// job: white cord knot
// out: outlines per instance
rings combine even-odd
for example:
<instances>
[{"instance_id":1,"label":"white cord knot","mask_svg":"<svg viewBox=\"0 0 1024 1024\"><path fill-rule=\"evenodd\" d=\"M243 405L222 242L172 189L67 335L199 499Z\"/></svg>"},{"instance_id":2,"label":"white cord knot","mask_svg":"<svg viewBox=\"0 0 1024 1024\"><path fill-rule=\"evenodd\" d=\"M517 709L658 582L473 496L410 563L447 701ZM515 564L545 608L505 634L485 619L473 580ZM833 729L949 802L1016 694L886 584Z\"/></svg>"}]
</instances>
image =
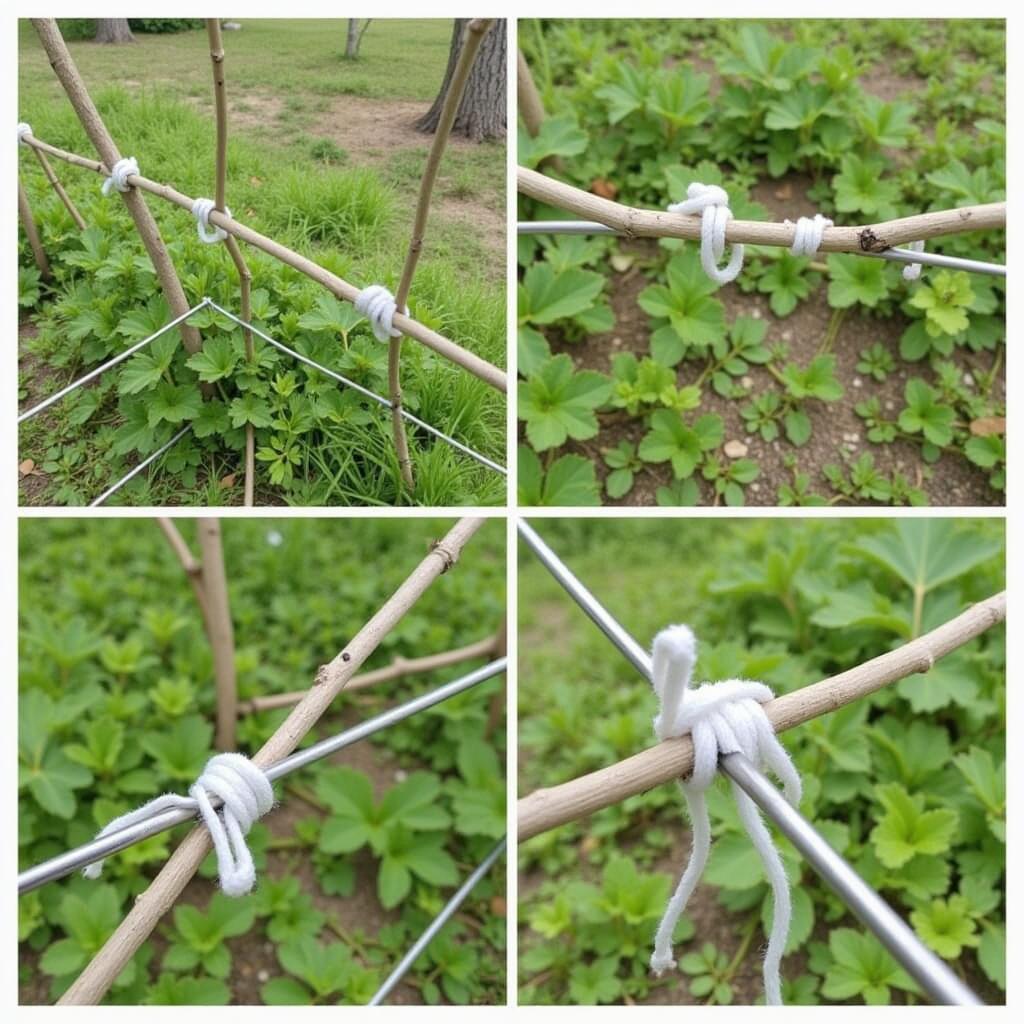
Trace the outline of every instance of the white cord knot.
<instances>
[{"instance_id":1,"label":"white cord knot","mask_svg":"<svg viewBox=\"0 0 1024 1024\"><path fill-rule=\"evenodd\" d=\"M820 248L825 228L833 226L834 221L818 213L812 218L802 216L796 221L794 239L789 251L794 255L814 258ZM787 225L793 225L788 219L783 222Z\"/></svg>"},{"instance_id":2,"label":"white cord knot","mask_svg":"<svg viewBox=\"0 0 1024 1024\"><path fill-rule=\"evenodd\" d=\"M172 794L165 794L109 822L98 834L97 839L140 823L171 809L184 809L198 814L209 831L216 855L221 889L227 896L238 897L250 892L255 882L255 865L244 838L255 821L270 810L274 803L273 789L264 771L243 755L235 753L222 753L213 756L207 763L201 775L190 788L188 797ZM103 863L101 859L82 870L86 878L95 879L100 876ZM210 796L219 798L224 805L215 811Z\"/></svg>"},{"instance_id":3,"label":"white cord knot","mask_svg":"<svg viewBox=\"0 0 1024 1024\"><path fill-rule=\"evenodd\" d=\"M669 626L656 636L653 647L652 682L661 707L653 723L658 740L691 734L695 766L689 780L680 781L692 826L692 847L689 861L658 925L650 966L658 975L675 965L672 953L672 937L677 923L704 870L711 845L710 821L704 794L714 779L720 754L741 753L759 767L768 767L782 782L786 799L796 807L801 797L801 781L793 764L779 742L762 706L774 696L763 683L739 680L703 684L693 691L688 690L697 651L695 635L686 625ZM739 816L763 862L773 892L774 904L772 926L763 966L766 1003L781 1005L780 965L790 928L791 904L788 882L781 859L754 802L733 782Z\"/></svg>"},{"instance_id":4,"label":"white cord knot","mask_svg":"<svg viewBox=\"0 0 1024 1024\"><path fill-rule=\"evenodd\" d=\"M27 136L31 136L34 134L30 124L26 122L20 122L17 126L18 143L24 144L25 138Z\"/></svg>"},{"instance_id":5,"label":"white cord knot","mask_svg":"<svg viewBox=\"0 0 1024 1024\"><path fill-rule=\"evenodd\" d=\"M104 196L109 196L113 189L123 193L128 191L130 186L126 179L131 175L136 175L140 174L138 164L135 157L127 157L117 161L111 170L111 174L102 184L101 191Z\"/></svg>"},{"instance_id":6,"label":"white cord knot","mask_svg":"<svg viewBox=\"0 0 1024 1024\"><path fill-rule=\"evenodd\" d=\"M916 280L920 277L922 270L922 265L919 263L911 263L904 266L902 273L903 278L908 281L912 281ZM908 243L905 247L915 252L920 252L924 250L925 242L922 240Z\"/></svg>"},{"instance_id":7,"label":"white cord knot","mask_svg":"<svg viewBox=\"0 0 1024 1024\"><path fill-rule=\"evenodd\" d=\"M708 276L719 284L725 284L734 280L742 268L745 248L740 244L733 244L731 257L727 265L721 269L718 265L724 253L726 227L732 216L727 192L719 186L692 182L687 189L687 200L668 205L668 212L692 215L701 214L701 258L703 269Z\"/></svg>"},{"instance_id":8,"label":"white cord knot","mask_svg":"<svg viewBox=\"0 0 1024 1024\"><path fill-rule=\"evenodd\" d=\"M368 319L375 337L378 341L386 342L391 338L398 338L402 332L393 328L392 321L398 307L393 294L383 285L375 284L361 290L355 300L354 307ZM405 315L410 314L407 306L404 310Z\"/></svg>"},{"instance_id":9,"label":"white cord knot","mask_svg":"<svg viewBox=\"0 0 1024 1024\"><path fill-rule=\"evenodd\" d=\"M227 232L219 226L211 226L209 222L209 216L216 206L214 199L204 198L196 198L192 205L192 213L197 221L197 229L199 237L204 243L213 244L225 240L228 236ZM225 206L224 211L227 216L231 216L230 208Z\"/></svg>"}]
</instances>

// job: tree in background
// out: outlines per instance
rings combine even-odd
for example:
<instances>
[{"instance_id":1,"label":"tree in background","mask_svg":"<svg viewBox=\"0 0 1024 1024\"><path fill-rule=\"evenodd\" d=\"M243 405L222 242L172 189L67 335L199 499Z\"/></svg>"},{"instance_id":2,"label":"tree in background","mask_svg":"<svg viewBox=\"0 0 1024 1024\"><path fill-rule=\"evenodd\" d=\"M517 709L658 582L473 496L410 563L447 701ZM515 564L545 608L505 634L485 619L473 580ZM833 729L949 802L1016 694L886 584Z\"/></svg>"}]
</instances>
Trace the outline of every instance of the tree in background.
<instances>
[{"instance_id":1,"label":"tree in background","mask_svg":"<svg viewBox=\"0 0 1024 1024\"><path fill-rule=\"evenodd\" d=\"M476 142L504 138L506 134L506 41L505 20L496 20L484 38L467 82L466 89L453 126L453 134L460 134ZM448 62L441 89L429 111L414 126L419 130L432 134L436 129L444 101L461 49L468 19L455 19Z\"/></svg>"},{"instance_id":2,"label":"tree in background","mask_svg":"<svg viewBox=\"0 0 1024 1024\"><path fill-rule=\"evenodd\" d=\"M361 29L359 27L359 19L347 19L347 34L345 56L346 59L354 60L358 58L362 40L373 19L366 19Z\"/></svg>"},{"instance_id":3,"label":"tree in background","mask_svg":"<svg viewBox=\"0 0 1024 1024\"><path fill-rule=\"evenodd\" d=\"M115 44L130 43L135 41L127 19L102 19L97 19L97 25L95 37L95 41L99 43Z\"/></svg>"}]
</instances>

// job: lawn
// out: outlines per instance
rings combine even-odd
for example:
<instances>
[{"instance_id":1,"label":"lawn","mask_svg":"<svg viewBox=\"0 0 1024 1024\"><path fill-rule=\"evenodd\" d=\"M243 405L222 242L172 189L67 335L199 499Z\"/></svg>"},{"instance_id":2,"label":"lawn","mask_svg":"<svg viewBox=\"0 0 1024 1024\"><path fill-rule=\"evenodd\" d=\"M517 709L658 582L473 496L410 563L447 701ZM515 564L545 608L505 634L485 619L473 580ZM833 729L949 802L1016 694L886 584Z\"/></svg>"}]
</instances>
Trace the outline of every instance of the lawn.
<instances>
[{"instance_id":1,"label":"lawn","mask_svg":"<svg viewBox=\"0 0 1024 1024\"><path fill-rule=\"evenodd\" d=\"M601 519L536 521L540 534L644 647L669 623L688 623L699 641L695 680L760 679L780 695L862 663L936 627L1004 586L1004 526L996 520ZM800 811L942 958L990 1004L1005 1001L1005 629L997 626L921 673L779 735L804 780ZM761 964L771 900L758 858L741 826L729 788L721 778L707 793L714 837L709 865L676 932L675 952L680 968L655 979L648 968L655 929L689 854L690 838L682 796L675 784L665 784L522 843L519 853L519 1000L531 1004L749 1004L762 999ZM519 795L613 765L653 745L657 703L650 687L574 604L524 545L519 567ZM921 994L791 846L775 832L792 887L795 913L782 969L785 1003L921 1002ZM902 834L910 844L896 851L891 841Z\"/></svg>"},{"instance_id":2,"label":"lawn","mask_svg":"<svg viewBox=\"0 0 1024 1024\"><path fill-rule=\"evenodd\" d=\"M224 32L230 124L228 202L240 219L357 284L397 284L430 138L410 127L429 105L444 75L451 21L374 21L357 62L343 61L344 22L247 21L240 32ZM31 153L20 153L20 170L57 277L55 288L39 288L26 246L21 252L21 390L24 409L126 345L134 312L154 297L154 282L134 260L143 252L125 211L99 196L99 177L58 163L56 169L89 226L79 233L47 185ZM68 45L122 153L137 156L143 173L195 195L212 194L214 129L210 65L205 31L139 37L136 45L109 48L85 41ZM410 303L414 316L496 365L506 363L504 255L505 146L455 141L449 145L434 196L425 247ZM401 494L386 414L342 397L331 384L285 363L266 365L272 411L286 413L287 429L260 428L264 453L256 499L265 504L390 504L411 498ZM22 429L22 502L79 505L98 494L172 427L162 422L151 439L120 430L141 414L112 373ZM317 354L332 368L379 392L384 386L383 349L316 286L258 253L246 253L261 300L256 316L270 333ZM501 463L505 462L505 399L413 342L405 343L402 377L410 411ZM136 504L229 504L241 501L237 427L224 420L203 440L185 440L149 478L140 477L112 500ZM20 23L20 113L39 138L83 154L93 153L29 25ZM159 200L149 201L192 302L208 293L237 310L234 270L224 251L199 244L191 217ZM504 479L463 456L416 439L414 457L421 485L410 500L425 504L496 504L504 500ZM203 324L209 336L239 341L229 322ZM190 385L196 375L178 358L171 370L175 385ZM128 280L116 267L133 266ZM394 75L396 60L409 72Z\"/></svg>"},{"instance_id":3,"label":"lawn","mask_svg":"<svg viewBox=\"0 0 1024 1024\"><path fill-rule=\"evenodd\" d=\"M233 901L216 892L213 855L116 983L107 1001L118 1004L364 1003L505 829L503 685L499 676L290 776L276 787L279 805L248 834L258 869L255 892ZM214 689L211 652L190 586L155 523L147 519L24 520L20 533L19 858L23 868L86 841L112 817L161 793L187 789L211 753ZM222 524L240 699L304 689L423 558L429 544L451 526L441 520L231 520ZM109 858L99 881L70 876L19 898L20 1002L52 1004L101 945L185 834L180 827ZM381 643L366 669L473 643L496 631L504 616L504 532L496 521L483 526L451 573L436 581ZM498 864L415 966L388 1002L502 1003L505 996L504 868ZM465 673L478 661L351 691L341 696L309 740L326 738ZM289 713L284 709L244 714L239 721L238 749L252 754ZM366 799L374 818L372 842L353 837L345 795ZM195 552L194 530L182 521L181 530ZM405 850L414 877L399 865ZM60 566L61 587L53 587L54 566ZM348 822L348 840L335 841Z\"/></svg>"},{"instance_id":4,"label":"lawn","mask_svg":"<svg viewBox=\"0 0 1024 1024\"><path fill-rule=\"evenodd\" d=\"M520 500L525 504L1000 505L1005 488L1005 278L926 267L917 282L904 280L898 265L853 254L821 254L812 259L769 247L747 246L745 267L734 282L718 288L702 271L696 243L562 235L519 238ZM549 117L536 140L520 129L519 162L618 203L656 210L682 199L690 182L722 185L736 219L781 221L821 213L839 225L865 225L912 214L1005 200L1005 30L1002 21L742 21L591 21L523 22L520 38ZM929 241L930 251L1005 264L1005 233L974 231ZM565 219L565 214L521 196L520 220Z\"/></svg>"}]
</instances>

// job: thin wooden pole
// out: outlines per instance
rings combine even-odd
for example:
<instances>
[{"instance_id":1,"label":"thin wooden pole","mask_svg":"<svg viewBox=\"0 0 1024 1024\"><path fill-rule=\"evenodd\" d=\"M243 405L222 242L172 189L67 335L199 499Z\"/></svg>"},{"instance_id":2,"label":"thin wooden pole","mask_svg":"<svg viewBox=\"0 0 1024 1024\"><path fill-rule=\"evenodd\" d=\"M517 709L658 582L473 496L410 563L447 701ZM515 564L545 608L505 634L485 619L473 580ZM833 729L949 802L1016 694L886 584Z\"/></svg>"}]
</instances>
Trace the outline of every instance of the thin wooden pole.
<instances>
[{"instance_id":1,"label":"thin wooden pole","mask_svg":"<svg viewBox=\"0 0 1024 1024\"><path fill-rule=\"evenodd\" d=\"M73 202L55 173L46 156L39 148L31 147L43 171L45 177L60 199L80 231L87 228L84 219Z\"/></svg>"},{"instance_id":2,"label":"thin wooden pole","mask_svg":"<svg viewBox=\"0 0 1024 1024\"><path fill-rule=\"evenodd\" d=\"M582 219L597 221L629 237L700 239L701 217L633 208L597 196L524 167L518 167L518 191L537 200L575 214ZM825 228L819 252L878 252L913 241L978 230L1006 228L1006 203L1001 202L926 213L865 226L837 226ZM728 221L725 241L784 247L791 247L797 227L793 224L737 220Z\"/></svg>"},{"instance_id":3,"label":"thin wooden pole","mask_svg":"<svg viewBox=\"0 0 1024 1024\"><path fill-rule=\"evenodd\" d=\"M112 168L122 157L91 98L54 19L31 19L46 54L82 125L107 168ZM136 188L120 194L139 232L173 316L177 317L187 312L190 306L157 225L142 196ZM183 323L179 330L188 353L196 353L202 346L198 330Z\"/></svg>"},{"instance_id":4,"label":"thin wooden pole","mask_svg":"<svg viewBox=\"0 0 1024 1024\"><path fill-rule=\"evenodd\" d=\"M407 579L330 663L320 667L310 691L252 759L264 768L291 754L364 662L436 578L452 568L462 550L486 519L460 519L441 541L435 545ZM161 918L173 905L212 847L206 828L197 826L187 835L149 887L137 897L124 920L58 1002L62 1005L97 1005L123 969L154 930Z\"/></svg>"},{"instance_id":5,"label":"thin wooden pole","mask_svg":"<svg viewBox=\"0 0 1024 1024\"><path fill-rule=\"evenodd\" d=\"M485 728L485 737L489 738L499 725L507 706L507 681L504 677L500 688L492 697L489 705L487 722ZM493 657L503 657L507 655L507 621L503 621L501 627L494 638Z\"/></svg>"},{"instance_id":6,"label":"thin wooden pole","mask_svg":"<svg viewBox=\"0 0 1024 1024\"><path fill-rule=\"evenodd\" d=\"M356 287L312 261L223 213L213 210L209 217L209 222L304 274L344 301L353 303L360 292ZM507 392L507 375L504 371L409 317L396 312L392 324L406 336L414 339L501 392ZM141 175L129 175L128 180L135 188L157 196L191 213L193 199L170 186L158 183ZM104 175L109 173L103 163L59 148L31 136L25 136L24 142L70 164Z\"/></svg>"},{"instance_id":7,"label":"thin wooden pole","mask_svg":"<svg viewBox=\"0 0 1024 1024\"><path fill-rule=\"evenodd\" d=\"M388 665L353 677L346 686L348 692L417 674L425 673L481 657L499 656L496 643L496 637L492 636L472 644L453 650L411 659L398 656ZM239 715L291 706L299 702L305 695L305 690L253 698L239 703Z\"/></svg>"},{"instance_id":8,"label":"thin wooden pole","mask_svg":"<svg viewBox=\"0 0 1024 1024\"><path fill-rule=\"evenodd\" d=\"M228 121L224 64L225 60L219 19L206 19L213 75L217 135L216 162L215 211L226 212L226 178ZM230 234L223 240L239 275L241 319L251 323L251 273L235 238ZM254 452L254 427L247 422L244 479L244 506L253 506L255 469ZM254 358L252 331L246 327L243 331L246 359L251 364Z\"/></svg>"},{"instance_id":9,"label":"thin wooden pole","mask_svg":"<svg viewBox=\"0 0 1024 1024\"><path fill-rule=\"evenodd\" d=\"M777 698L764 705L765 712L776 732L781 732L856 701L897 680L930 670L936 661L1006 619L1006 594L1005 590L973 606L936 629L855 668ZM518 836L520 843L550 829L587 816L673 779L685 778L693 769L693 746L689 735L664 741L616 764L553 787L540 789L517 801Z\"/></svg>"},{"instance_id":10,"label":"thin wooden pole","mask_svg":"<svg viewBox=\"0 0 1024 1024\"><path fill-rule=\"evenodd\" d=\"M51 280L51 270L25 189L19 176L18 183L18 210L20 219L42 279Z\"/></svg>"},{"instance_id":11,"label":"thin wooden pole","mask_svg":"<svg viewBox=\"0 0 1024 1024\"><path fill-rule=\"evenodd\" d=\"M201 562L195 558L176 526L173 520L165 517L158 517L156 521L181 565L189 581L202 616L205 628L209 638L209 617L208 600L203 577L203 567Z\"/></svg>"},{"instance_id":12,"label":"thin wooden pole","mask_svg":"<svg viewBox=\"0 0 1024 1024\"><path fill-rule=\"evenodd\" d=\"M528 133L531 137L535 137L539 132L546 116L542 101L523 51L517 50L517 91L519 112Z\"/></svg>"},{"instance_id":13,"label":"thin wooden pole","mask_svg":"<svg viewBox=\"0 0 1024 1024\"><path fill-rule=\"evenodd\" d=\"M404 310L423 245L432 193L443 155L464 93L467 80L484 36L493 23L493 19L473 19L468 23L462 49L448 88L421 181L411 238L395 299L398 310ZM392 409L392 431L402 477L406 487L412 490L415 485L402 412L402 395L400 379L400 359L403 340L401 336L389 340L388 365L389 396Z\"/></svg>"},{"instance_id":14,"label":"thin wooden pole","mask_svg":"<svg viewBox=\"0 0 1024 1024\"><path fill-rule=\"evenodd\" d=\"M216 721L215 744L220 751L231 751L235 749L235 734L237 715L237 692L235 666L235 647L221 535L220 524L216 518L199 518L196 523L202 562L202 578L207 600L207 631L213 655L216 692Z\"/></svg>"}]
</instances>

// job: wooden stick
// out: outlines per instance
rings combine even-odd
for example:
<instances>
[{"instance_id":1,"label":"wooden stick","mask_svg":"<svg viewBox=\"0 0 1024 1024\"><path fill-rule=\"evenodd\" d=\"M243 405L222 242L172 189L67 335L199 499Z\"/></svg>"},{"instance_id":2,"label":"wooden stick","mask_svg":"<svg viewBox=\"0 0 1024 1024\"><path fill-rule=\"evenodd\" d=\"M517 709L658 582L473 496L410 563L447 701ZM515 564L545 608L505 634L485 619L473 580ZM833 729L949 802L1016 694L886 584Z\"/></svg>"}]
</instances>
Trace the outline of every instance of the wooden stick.
<instances>
[{"instance_id":1,"label":"wooden stick","mask_svg":"<svg viewBox=\"0 0 1024 1024\"><path fill-rule=\"evenodd\" d=\"M224 65L225 55L223 47L219 19L206 19L213 75L217 135L216 164L215 209L223 213L226 209L227 107ZM251 324L251 273L235 238L229 234L223 241L239 274L241 318ZM247 422L244 479L244 506L253 506L255 469L254 452L254 427ZM255 357L251 330L246 327L243 331L246 358L250 365Z\"/></svg>"},{"instance_id":2,"label":"wooden stick","mask_svg":"<svg viewBox=\"0 0 1024 1024\"><path fill-rule=\"evenodd\" d=\"M360 290L319 265L215 209L209 216L209 222L306 275L344 301L354 302ZM409 317L397 312L393 319L394 326L406 336L413 338L503 393L507 391L507 376L505 372ZM168 185L163 185L140 175L129 175L128 180L135 188L160 197L191 213L193 199ZM48 154L69 163L106 176L109 172L103 163L61 149L31 136L25 136L24 143L41 149Z\"/></svg>"},{"instance_id":3,"label":"wooden stick","mask_svg":"<svg viewBox=\"0 0 1024 1024\"><path fill-rule=\"evenodd\" d=\"M55 173L46 156L40 149L32 147L32 150L41 166L45 177L60 199L80 231L85 231L86 223Z\"/></svg>"},{"instance_id":4,"label":"wooden stick","mask_svg":"<svg viewBox=\"0 0 1024 1024\"><path fill-rule=\"evenodd\" d=\"M186 542L178 530L173 520L165 517L158 517L156 521L181 565L191 585L208 634L209 611L206 589L204 584L202 563L194 557Z\"/></svg>"},{"instance_id":5,"label":"wooden stick","mask_svg":"<svg viewBox=\"0 0 1024 1024\"><path fill-rule=\"evenodd\" d=\"M599 197L521 166L518 170L518 190L529 197L578 215L582 219L597 221L631 238L642 237L700 239L701 217L633 208ZM913 241L977 230L1006 228L1006 203L1001 202L920 214L866 226L826 227L819 251L842 252L878 252ZM756 221L730 220L726 228L726 242L790 247L794 240L796 225Z\"/></svg>"},{"instance_id":6,"label":"wooden stick","mask_svg":"<svg viewBox=\"0 0 1024 1024\"><path fill-rule=\"evenodd\" d=\"M406 306L412 282L423 246L432 192L446 145L464 93L466 82L484 36L493 23L493 19L473 19L468 23L462 49L448 88L421 181L411 238L395 299L398 310L403 310ZM389 340L388 363L388 380L392 419L392 431L402 477L407 489L412 490L415 485L402 412L402 396L400 378L400 359L403 340L401 336Z\"/></svg>"},{"instance_id":7,"label":"wooden stick","mask_svg":"<svg viewBox=\"0 0 1024 1024\"><path fill-rule=\"evenodd\" d=\"M112 168L122 156L87 90L54 19L31 19L46 54L82 125L107 168ZM119 193L135 223L151 261L173 317L184 315L190 307L162 237L142 195L133 187L126 192ZM186 349L190 353L195 353L202 347L198 330L184 322L179 329Z\"/></svg>"},{"instance_id":8,"label":"wooden stick","mask_svg":"<svg viewBox=\"0 0 1024 1024\"><path fill-rule=\"evenodd\" d=\"M930 669L934 662L1005 619L1007 598L1005 590L973 606L940 627L862 665L777 698L763 706L776 732L781 732L858 700L893 682ZM517 801L518 837L520 842L571 821L577 820L670 780L687 776L693 768L693 747L689 735L664 741L616 764L554 787L540 789Z\"/></svg>"},{"instance_id":9,"label":"wooden stick","mask_svg":"<svg viewBox=\"0 0 1024 1024\"><path fill-rule=\"evenodd\" d=\"M546 116L542 101L524 54L521 49L517 51L517 86L518 108L524 124L529 135L534 138L539 132Z\"/></svg>"},{"instance_id":10,"label":"wooden stick","mask_svg":"<svg viewBox=\"0 0 1024 1024\"><path fill-rule=\"evenodd\" d=\"M265 768L290 755L377 646L436 578L454 566L462 549L486 520L466 518L458 521L376 613L329 664L320 667L310 691L253 758L254 763ZM180 895L211 848L208 831L202 825L191 830L144 893L137 896L127 916L60 1000L61 1005L97 1005L122 970Z\"/></svg>"},{"instance_id":11,"label":"wooden stick","mask_svg":"<svg viewBox=\"0 0 1024 1024\"><path fill-rule=\"evenodd\" d=\"M460 648L418 658L407 659L401 656L395 657L389 665L353 677L346 686L347 692L399 679L410 675L424 673L480 657L499 656L496 647L496 635ZM253 698L239 703L239 715L291 706L299 702L305 695L305 690Z\"/></svg>"},{"instance_id":12,"label":"wooden stick","mask_svg":"<svg viewBox=\"0 0 1024 1024\"><path fill-rule=\"evenodd\" d=\"M19 176L18 183L18 206L19 216L31 249L38 269L43 280L50 280L52 276L51 270L25 189Z\"/></svg>"},{"instance_id":13,"label":"wooden stick","mask_svg":"<svg viewBox=\"0 0 1024 1024\"><path fill-rule=\"evenodd\" d=\"M202 578L207 600L207 631L213 655L217 705L215 743L218 750L229 751L235 750L235 732L237 716L237 690L235 668L235 647L219 520L215 518L198 518L197 523L198 537L202 561Z\"/></svg>"},{"instance_id":14,"label":"wooden stick","mask_svg":"<svg viewBox=\"0 0 1024 1024\"><path fill-rule=\"evenodd\" d=\"M491 736L500 723L507 706L507 681L503 678L501 688L492 696L488 711L488 716L484 734L486 739ZM501 627L494 638L493 658L507 656L507 621L503 621Z\"/></svg>"}]
</instances>

